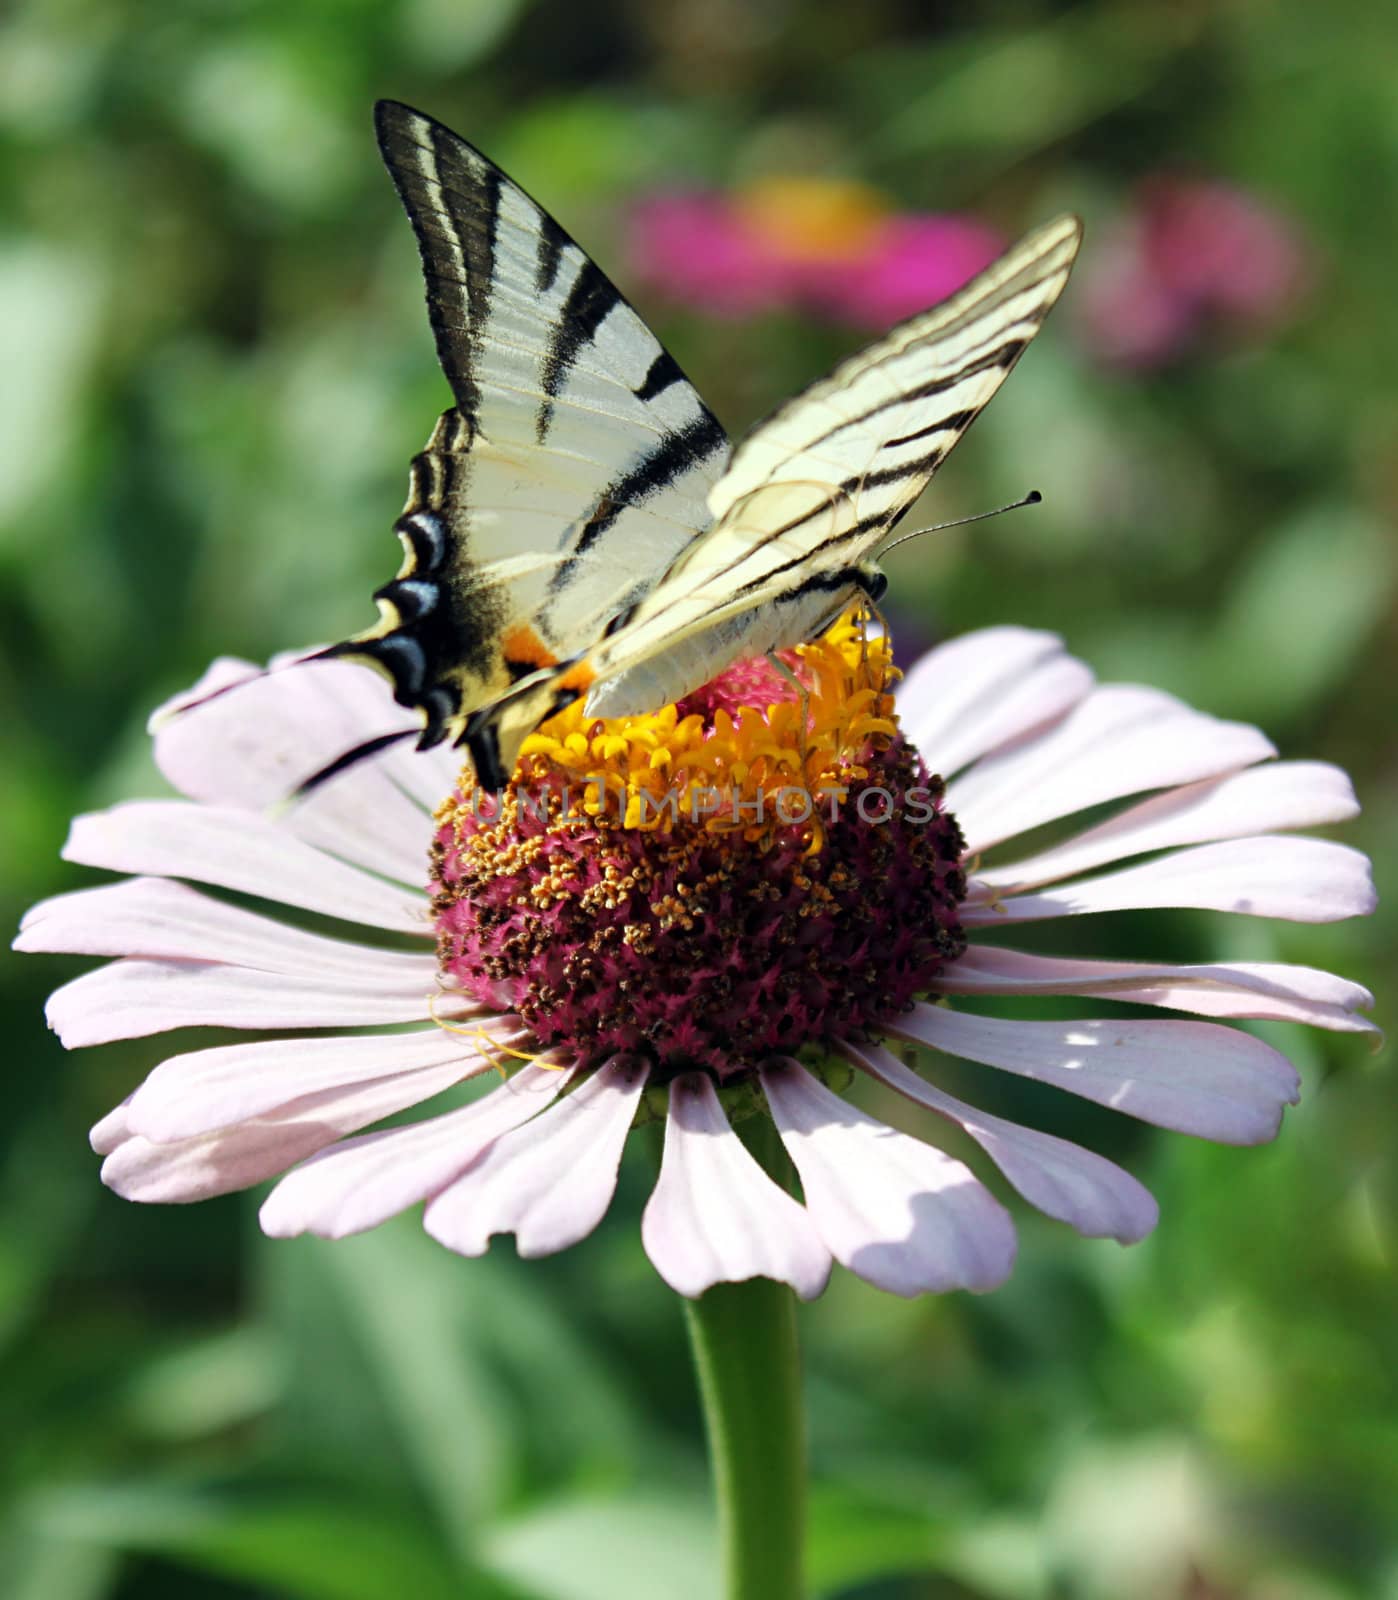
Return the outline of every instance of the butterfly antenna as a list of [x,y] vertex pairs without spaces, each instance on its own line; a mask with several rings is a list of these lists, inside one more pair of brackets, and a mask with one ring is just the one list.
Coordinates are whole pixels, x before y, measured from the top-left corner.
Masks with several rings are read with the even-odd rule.
[[1017,509],[1040,503],[1043,497],[1038,490],[1032,490],[1020,500],[995,509],[907,532],[880,549],[877,554],[880,560],[897,547],[920,536],[992,518]]

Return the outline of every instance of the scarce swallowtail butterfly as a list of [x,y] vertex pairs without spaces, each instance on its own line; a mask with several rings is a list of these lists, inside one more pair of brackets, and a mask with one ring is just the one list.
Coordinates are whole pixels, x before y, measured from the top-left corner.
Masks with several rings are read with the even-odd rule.
[[1082,234],[1077,219],[1065,215],[1030,234],[955,296],[901,324],[762,421],[735,449],[683,373],[615,287],[552,218],[473,147],[425,114],[387,100],[375,107],[379,147],[418,239],[439,360],[455,399],[411,464],[409,500],[395,527],[405,552],[399,574],[377,593],[378,624],[322,654],[368,662],[390,677],[398,702],[423,714],[422,747],[448,739],[467,745],[479,784],[493,791],[506,785],[522,742],[538,724],[584,694],[589,714],[615,716],[654,711],[701,686],[734,660],[793,646],[815,635],[862,594],[876,600],[886,583],[876,563],[900,519],[1020,357],[1063,290]]

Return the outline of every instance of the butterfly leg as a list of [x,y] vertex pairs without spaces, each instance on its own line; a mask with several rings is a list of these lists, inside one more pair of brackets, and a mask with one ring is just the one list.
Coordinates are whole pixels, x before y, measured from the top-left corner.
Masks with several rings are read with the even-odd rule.
[[767,659],[777,673],[793,686],[797,693],[799,712],[799,750],[801,777],[804,784],[807,775],[809,714],[810,700],[808,688],[786,662],[774,651],[767,651]]
[[867,662],[868,648],[868,626],[871,619],[878,624],[885,637],[891,637],[891,630],[878,604],[888,587],[887,576],[877,567],[871,563],[851,570],[850,577],[859,596],[860,608],[858,620],[864,657]]
[[869,636],[868,628],[871,621],[877,623],[885,637],[891,637],[891,632],[887,620],[875,602],[866,596],[859,615],[859,624],[864,656],[867,661]]

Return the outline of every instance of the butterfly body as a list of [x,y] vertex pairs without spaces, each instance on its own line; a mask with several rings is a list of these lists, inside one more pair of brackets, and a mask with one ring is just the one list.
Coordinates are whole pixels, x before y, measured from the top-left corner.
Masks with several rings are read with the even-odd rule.
[[590,715],[615,716],[655,710],[701,686],[734,660],[792,646],[816,634],[861,593],[876,598],[885,584],[876,557],[896,524],[1021,354],[1064,286],[1081,231],[1065,216],[1028,237],[951,300],[904,323],[762,422],[736,449],[675,363],[612,284],[551,218],[477,151],[429,117],[390,101],[375,108],[380,148],[417,235],[440,362],[456,398],[411,466],[408,502],[396,526],[405,554],[398,575],[377,593],[378,624],[328,653],[364,660],[389,676],[399,701],[423,714],[422,743],[464,742],[484,788],[504,787],[523,739],[544,719],[585,693]]

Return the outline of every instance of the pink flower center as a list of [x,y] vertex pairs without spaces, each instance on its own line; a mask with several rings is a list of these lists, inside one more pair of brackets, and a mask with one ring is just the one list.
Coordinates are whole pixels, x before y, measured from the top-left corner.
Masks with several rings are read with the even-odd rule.
[[[546,727],[525,760],[503,796],[482,796],[467,779],[441,809],[433,851],[433,902],[443,983],[524,1019],[541,1050],[562,1049],[588,1062],[631,1051],[648,1057],[656,1083],[697,1065],[730,1082],[770,1055],[874,1035],[882,1019],[905,1008],[965,946],[957,911],[966,891],[960,828],[941,807],[942,787],[898,733],[886,689],[887,647],[846,626],[790,657],[811,693],[806,738],[801,738],[795,690],[764,661],[740,662],[686,701],[652,717]],[[633,753],[658,739],[667,759],[645,772],[683,780],[638,827]],[[594,786],[614,775],[634,784],[630,793],[579,787],[578,748],[608,753],[587,770]],[[775,788],[770,772],[782,737],[799,775]],[[700,775],[741,776],[742,784],[695,789],[686,761]]]

